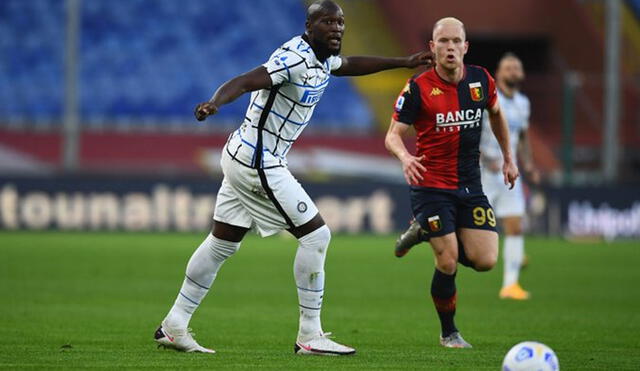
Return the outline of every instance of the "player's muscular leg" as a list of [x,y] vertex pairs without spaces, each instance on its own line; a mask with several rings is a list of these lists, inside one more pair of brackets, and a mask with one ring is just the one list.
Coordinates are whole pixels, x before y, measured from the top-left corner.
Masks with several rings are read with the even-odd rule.
[[459,228],[457,233],[464,246],[466,254],[469,260],[473,262],[474,269],[478,271],[487,271],[493,268],[496,263],[498,255],[498,234],[494,231],[466,228]]
[[300,311],[300,319],[298,337],[299,343],[315,337],[322,333],[320,314],[324,292],[324,264],[328,247],[330,242],[331,233],[318,212],[309,222],[302,225],[288,230],[298,239],[299,244],[294,261],[294,275],[298,292]]
[[522,217],[518,216],[513,216],[509,217],[502,218],[502,224],[503,230],[505,235],[510,236],[518,236],[523,234],[522,221]]
[[433,237],[430,239],[430,243],[434,252],[436,265],[438,270],[446,274],[451,275],[455,273],[457,269],[458,251],[458,246],[455,232],[439,237]]
[[287,229],[292,235],[298,239],[316,230],[325,225],[324,221],[320,214],[318,213],[308,222],[300,226],[288,229]]
[[241,227],[217,221],[214,220],[212,228],[212,235],[221,240],[233,242],[240,242],[249,230],[248,228]]

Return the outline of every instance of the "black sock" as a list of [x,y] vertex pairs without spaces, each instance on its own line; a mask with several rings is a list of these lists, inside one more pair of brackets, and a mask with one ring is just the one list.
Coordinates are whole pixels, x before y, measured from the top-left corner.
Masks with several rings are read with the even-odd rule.
[[439,317],[441,325],[441,332],[443,337],[449,336],[452,333],[458,331],[454,323],[454,319],[456,307],[456,293],[455,278],[456,274],[448,275],[439,271],[438,269],[435,269],[431,286],[431,295]]
[[474,268],[474,264],[470,261],[466,255],[461,239],[457,239],[458,247],[458,262],[464,266],[472,268]]

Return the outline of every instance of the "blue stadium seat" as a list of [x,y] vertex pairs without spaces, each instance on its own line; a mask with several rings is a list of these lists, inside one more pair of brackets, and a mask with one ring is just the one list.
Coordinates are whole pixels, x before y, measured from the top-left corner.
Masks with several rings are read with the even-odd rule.
[[639,21],[640,19],[640,0],[627,0],[628,5],[629,5],[633,12],[635,16]]
[[[294,35],[302,32],[304,25],[304,8],[301,0],[280,0],[276,2],[257,0],[130,0],[124,1],[92,0],[81,2],[80,85],[82,120],[90,125],[126,121],[133,125],[139,122],[192,122],[192,110],[196,102],[208,99],[215,88],[228,79],[265,62],[274,49]],[[16,119],[59,121],[63,111],[64,87],[65,0],[0,0],[0,55],[6,56],[0,66],[0,121]],[[334,78],[317,109],[312,124],[340,128],[365,129],[371,127],[373,119],[366,103],[347,79]],[[239,124],[248,103],[246,97],[223,108],[218,117],[220,121]]]

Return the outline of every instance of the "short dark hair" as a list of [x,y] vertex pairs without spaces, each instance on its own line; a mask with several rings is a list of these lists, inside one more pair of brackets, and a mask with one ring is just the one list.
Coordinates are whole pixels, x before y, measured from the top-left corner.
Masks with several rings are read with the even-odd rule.
[[522,61],[515,53],[511,51],[506,51],[508,52],[503,53],[499,60],[498,59],[497,68],[501,64],[503,60],[510,59],[515,59],[521,62],[522,64]]
[[338,4],[331,0],[317,0],[312,3],[307,9],[306,17],[307,21],[312,21],[319,15],[321,10],[327,12],[332,12],[337,11],[342,8]]

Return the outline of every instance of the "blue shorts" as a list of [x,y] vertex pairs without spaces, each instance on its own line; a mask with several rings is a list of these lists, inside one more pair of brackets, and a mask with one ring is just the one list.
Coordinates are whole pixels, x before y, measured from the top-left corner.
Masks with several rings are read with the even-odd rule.
[[497,222],[495,214],[487,198],[481,189],[469,189],[465,188],[454,190],[419,187],[411,187],[410,195],[412,210],[415,218],[420,224],[423,230],[427,232],[429,237],[440,237],[454,232],[459,228],[466,228],[496,231]]

